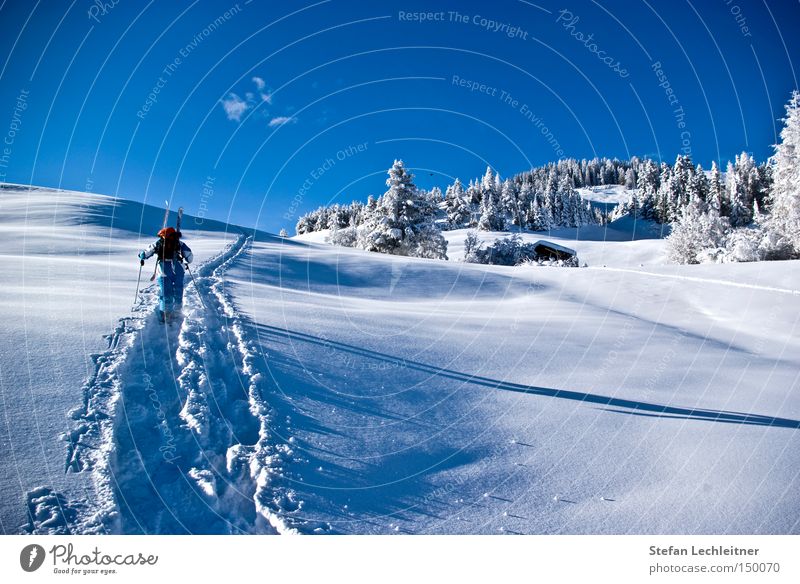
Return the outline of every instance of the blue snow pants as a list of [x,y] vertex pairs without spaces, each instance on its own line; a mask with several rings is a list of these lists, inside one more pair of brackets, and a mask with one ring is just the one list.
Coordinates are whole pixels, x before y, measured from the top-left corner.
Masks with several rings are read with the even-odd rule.
[[159,309],[164,313],[168,314],[181,309],[183,297],[184,277],[184,269],[181,263],[173,260],[161,262],[161,273],[159,276]]

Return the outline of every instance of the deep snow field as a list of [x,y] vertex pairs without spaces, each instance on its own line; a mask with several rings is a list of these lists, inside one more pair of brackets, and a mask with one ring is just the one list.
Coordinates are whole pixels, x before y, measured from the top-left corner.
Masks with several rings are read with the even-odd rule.
[[[65,474],[65,442],[61,435],[73,427],[66,413],[82,404],[82,388],[95,369],[93,355],[107,351],[107,338],[118,328],[120,319],[131,314],[139,265],[137,252],[153,242],[164,215],[163,210],[109,197],[47,189],[22,190],[0,189],[0,286],[3,290],[0,314],[3,324],[2,351],[0,355],[0,393],[2,397],[3,420],[0,426],[0,463],[5,471],[0,476],[0,526],[5,533],[16,533],[27,521],[27,494],[39,486],[59,493],[90,489],[84,478]],[[235,239],[238,233],[226,233],[223,223],[205,221],[203,231],[192,230],[193,218],[184,221],[187,242],[200,263]],[[152,260],[142,270],[142,287],[149,286],[153,268]]]
[[623,220],[608,227],[522,235],[526,240],[547,239],[575,249],[584,268],[480,266],[459,262],[466,232],[448,232],[450,262],[380,255],[325,245],[323,232],[287,239],[206,222],[199,233],[183,229],[197,257],[194,268],[202,303],[194,286],[187,287],[184,322],[167,328],[154,321],[152,288],[131,313],[137,270],[136,251],[149,242],[164,212],[135,203],[76,193],[3,191],[0,203],[4,338],[0,363],[3,414],[0,460],[4,467],[0,516],[4,533],[639,533],[800,533],[800,334],[800,262],[685,266],[665,265],[663,242],[649,226]]

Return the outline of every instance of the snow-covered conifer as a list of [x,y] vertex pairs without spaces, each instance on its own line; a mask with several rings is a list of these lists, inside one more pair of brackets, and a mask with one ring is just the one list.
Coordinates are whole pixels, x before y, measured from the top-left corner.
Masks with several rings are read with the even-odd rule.
[[389,176],[386,182],[388,189],[378,200],[374,211],[368,214],[364,223],[358,228],[357,245],[365,250],[400,255],[446,259],[446,242],[435,223],[436,207],[425,193],[418,190],[413,182],[413,176],[405,167],[402,160],[396,160],[388,172]]
[[[729,216],[732,227],[737,227],[747,225],[751,219],[751,202],[749,199],[747,191],[747,185],[742,175],[739,171],[740,165],[740,157],[737,155],[735,164],[729,162],[726,171],[726,179],[728,195],[730,200],[730,211]],[[742,153],[745,157],[747,153]]]
[[800,255],[800,92],[794,91],[786,107],[786,116],[783,120],[784,126],[780,133],[781,141],[775,147],[775,152],[772,158],[772,169],[771,216],[766,227],[778,251],[783,247],[791,258]]
[[725,188],[723,184],[720,171],[716,161],[712,161],[712,163],[709,180],[709,188],[707,198],[707,202],[709,207],[716,210],[719,214],[723,214],[723,203],[725,196]]
[[713,210],[709,210],[704,202],[697,200],[681,209],[678,220],[673,225],[672,232],[667,238],[667,254],[670,261],[683,264],[692,264],[701,263],[703,259],[723,254],[729,227],[727,219],[721,217]]
[[456,229],[463,227],[465,223],[469,220],[470,210],[461,181],[457,178],[454,183],[447,188],[445,196],[445,212],[447,216],[448,224],[449,228]]

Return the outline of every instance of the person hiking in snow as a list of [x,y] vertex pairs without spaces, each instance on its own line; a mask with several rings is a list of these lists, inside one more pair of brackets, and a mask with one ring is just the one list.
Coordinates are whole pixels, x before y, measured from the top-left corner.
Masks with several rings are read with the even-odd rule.
[[180,232],[171,227],[165,227],[158,232],[159,239],[138,254],[142,266],[145,260],[155,255],[157,256],[157,267],[159,271],[159,317],[162,323],[172,319],[175,314],[179,315],[182,307],[184,279],[184,273],[183,260],[188,264],[192,262],[193,254],[190,248],[180,240]]

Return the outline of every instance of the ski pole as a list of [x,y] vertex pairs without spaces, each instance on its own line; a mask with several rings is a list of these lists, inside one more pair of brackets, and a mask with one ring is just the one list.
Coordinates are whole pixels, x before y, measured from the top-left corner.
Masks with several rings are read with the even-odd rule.
[[189,273],[196,290],[199,299],[203,307],[204,311],[208,312],[208,311],[200,293],[200,291],[195,279],[188,262],[184,264],[186,268]]
[[138,296],[140,284],[141,275],[143,266],[144,266],[144,260],[140,260],[140,267],[138,276],[137,280],[136,293],[135,297],[134,306],[138,300]]

